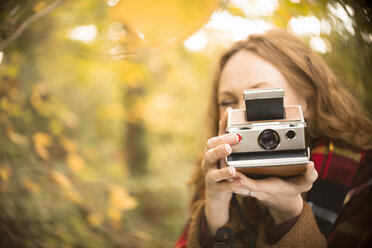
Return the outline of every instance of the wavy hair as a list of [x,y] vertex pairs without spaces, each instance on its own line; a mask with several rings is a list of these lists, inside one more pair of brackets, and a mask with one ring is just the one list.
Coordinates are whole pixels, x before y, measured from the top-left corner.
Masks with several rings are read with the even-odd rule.
[[[235,54],[241,50],[253,52],[268,62],[278,69],[292,87],[306,100],[308,115],[306,119],[307,126],[306,131],[307,141],[310,146],[314,145],[316,141],[322,138],[328,138],[333,140],[341,145],[351,146],[356,149],[360,149],[364,150],[372,148],[372,122],[365,109],[342,83],[337,78],[330,68],[321,57],[310,49],[298,38],[292,34],[284,30],[278,29],[274,29],[262,34],[257,34],[249,36],[246,40],[238,41],[221,56],[213,81],[207,117],[206,140],[218,134],[218,123],[220,118],[218,108],[218,101],[217,97],[221,72],[229,59]],[[202,153],[196,160],[197,166],[192,182],[200,187],[202,183],[203,176],[200,169],[200,165],[203,155]]]

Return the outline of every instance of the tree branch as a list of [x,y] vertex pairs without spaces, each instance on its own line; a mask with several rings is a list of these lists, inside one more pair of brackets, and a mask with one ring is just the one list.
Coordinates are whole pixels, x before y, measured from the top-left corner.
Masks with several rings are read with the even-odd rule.
[[32,15],[28,18],[18,27],[16,31],[7,38],[4,40],[0,42],[0,51],[2,51],[9,45],[19,37],[32,23],[45,16],[51,12],[56,8],[66,1],[67,0],[58,0],[53,3],[47,6],[47,7],[40,11]]

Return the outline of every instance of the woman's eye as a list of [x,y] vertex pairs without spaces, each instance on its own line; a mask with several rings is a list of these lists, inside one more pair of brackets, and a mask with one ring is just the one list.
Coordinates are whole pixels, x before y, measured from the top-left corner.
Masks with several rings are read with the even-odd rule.
[[237,104],[237,101],[223,101],[219,103],[220,106],[225,107],[232,106]]

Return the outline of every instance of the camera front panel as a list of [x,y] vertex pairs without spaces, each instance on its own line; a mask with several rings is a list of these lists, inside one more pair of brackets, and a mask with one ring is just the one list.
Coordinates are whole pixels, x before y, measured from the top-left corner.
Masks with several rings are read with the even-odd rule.
[[305,149],[305,138],[304,131],[305,125],[301,123],[293,124],[288,124],[260,123],[249,127],[235,128],[228,133],[234,133],[239,134],[242,138],[240,142],[232,147],[232,153],[255,152],[264,152],[286,150],[290,150]]

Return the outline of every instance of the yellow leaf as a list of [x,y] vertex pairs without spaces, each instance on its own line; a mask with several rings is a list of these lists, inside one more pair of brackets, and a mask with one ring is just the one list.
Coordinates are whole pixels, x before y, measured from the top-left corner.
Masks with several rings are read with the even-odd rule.
[[110,203],[115,207],[124,211],[129,210],[135,208],[138,204],[136,199],[130,196],[126,189],[124,187],[117,185],[110,185],[109,188],[110,195],[109,196]]
[[47,116],[50,114],[50,108],[45,100],[44,99],[46,95],[47,97],[48,91],[48,90],[45,85],[41,84],[43,83],[39,83],[35,85],[34,86],[31,95],[30,100],[31,104],[34,108],[40,115]]
[[55,135],[59,135],[63,130],[63,126],[60,120],[56,119],[51,119],[49,122],[49,129],[51,133]]
[[350,194],[347,194],[344,200],[343,205],[347,205],[345,204],[348,203],[350,199]]
[[73,141],[64,136],[61,136],[59,140],[60,142],[60,143],[67,153],[68,152],[76,152],[78,148],[77,144]]
[[1,98],[0,103],[0,105],[1,109],[2,109],[11,115],[15,116],[19,116],[21,112],[21,111],[20,107],[16,104],[13,103],[8,100],[10,99],[3,97],[5,98]]
[[8,98],[5,97],[1,98],[1,100],[0,105],[3,110],[7,112],[9,112],[10,108],[11,108],[11,104]]
[[45,161],[49,159],[49,153],[45,147],[42,147],[38,146],[34,148],[36,149],[35,150],[38,155],[44,160],[45,160]]
[[66,155],[66,160],[69,167],[72,171],[80,171],[85,165],[85,160],[77,154],[75,153],[70,153]]
[[28,138],[20,134],[14,132],[10,132],[8,135],[11,141],[16,144],[21,145],[28,145],[29,143],[29,142]]
[[122,228],[122,222],[121,224],[122,216],[122,211],[119,209],[115,207],[111,206],[109,209],[107,214],[110,220],[111,220],[110,223],[111,227],[116,230],[121,230]]
[[218,0],[156,0],[122,0],[114,8],[112,14],[118,19],[122,21],[138,33],[140,38],[146,41],[155,43],[164,42],[168,42],[179,38],[181,39],[186,37],[194,32],[207,22],[212,13],[218,8]]
[[51,174],[52,179],[59,185],[63,187],[65,189],[64,192],[63,191],[65,197],[71,201],[80,205],[84,204],[83,203],[83,199],[79,192],[78,192],[74,189],[72,184],[70,180],[64,175],[61,173],[54,170],[52,170],[50,176]]
[[44,1],[40,2],[39,1],[36,5],[35,3],[34,9],[33,7],[34,12],[38,12],[44,9],[46,5]]
[[0,166],[0,178],[4,181],[8,181],[9,179],[11,174],[11,170],[9,164],[4,164]]
[[66,198],[77,204],[82,205],[83,203],[83,199],[81,195],[76,191],[72,189],[65,191],[64,194]]
[[114,207],[110,207],[108,211],[108,217],[112,220],[116,222],[119,222],[120,221],[122,217],[122,213],[120,209]]
[[72,188],[72,184],[70,180],[64,175],[59,172],[52,170],[51,172],[51,176],[54,181],[61,186],[65,188],[70,189]]
[[[0,108],[4,110],[6,112],[13,116],[14,116],[18,117],[21,113],[21,109],[19,105],[16,104],[11,102],[8,98],[4,97],[0,99]],[[9,94],[9,96],[12,91],[12,88],[8,94]]]
[[45,149],[49,147],[52,145],[52,141],[51,137],[47,134],[40,132],[36,133],[32,137],[34,145],[36,153],[44,160],[48,160],[49,158],[49,153],[47,149]]
[[97,227],[101,225],[104,219],[103,215],[98,212],[92,212],[94,213],[90,213],[87,217],[87,221],[94,227]]
[[24,185],[29,191],[34,193],[39,194],[41,193],[41,189],[39,185],[36,183],[24,177],[23,179],[22,177],[22,181]]
[[6,68],[6,72],[5,70],[3,73],[10,78],[18,78],[19,72],[19,66],[17,66],[17,63],[12,62],[15,64],[8,64]]
[[235,16],[239,16],[244,18],[246,17],[243,10],[241,8],[234,6],[229,6],[231,7],[227,7],[227,11]]
[[34,146],[39,146],[50,147],[52,144],[52,140],[50,136],[50,135],[47,134],[42,132],[38,132],[33,135]]

